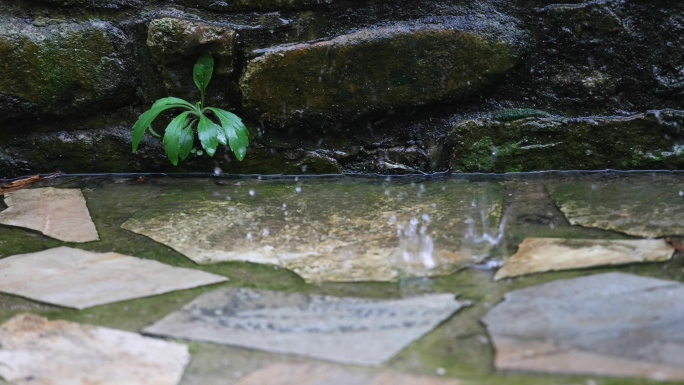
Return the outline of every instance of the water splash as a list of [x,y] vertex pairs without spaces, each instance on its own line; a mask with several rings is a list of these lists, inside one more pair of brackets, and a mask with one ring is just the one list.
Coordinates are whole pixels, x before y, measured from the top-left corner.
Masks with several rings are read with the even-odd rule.
[[[487,263],[487,259],[495,256],[499,252],[505,251],[505,231],[508,215],[505,213],[499,222],[498,226],[491,226],[489,214],[494,207],[490,207],[484,202],[479,203],[474,200],[471,206],[475,212],[479,211],[479,221],[472,217],[478,217],[478,215],[473,215],[465,221],[467,227],[465,232],[461,250],[464,255],[468,256],[477,264],[483,264],[494,267],[497,264]],[[479,232],[478,227],[481,229]]]
[[[429,216],[423,215],[423,222],[416,218],[412,218],[409,222],[407,226],[400,224],[397,227],[397,235],[399,239],[399,247],[397,252],[393,258],[392,263],[402,276],[415,275],[423,275],[437,266],[433,255],[434,247],[434,243],[428,231],[429,220]],[[390,219],[390,223],[396,222],[396,218],[394,216]]]

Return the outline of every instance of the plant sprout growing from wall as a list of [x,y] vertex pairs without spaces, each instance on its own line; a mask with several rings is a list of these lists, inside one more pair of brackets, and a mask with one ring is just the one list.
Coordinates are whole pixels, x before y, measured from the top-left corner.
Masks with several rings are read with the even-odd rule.
[[[214,156],[219,143],[223,145],[228,145],[238,160],[242,161],[246,154],[246,149],[249,143],[247,130],[239,117],[232,113],[218,108],[210,107],[205,107],[205,91],[213,73],[214,61],[210,51],[205,51],[196,62],[193,72],[194,81],[201,94],[201,100],[194,105],[183,99],[172,97],[163,98],[156,101],[151,108],[142,114],[133,126],[132,143],[133,154],[137,152],[137,148],[147,130],[156,137],[160,137],[151,126],[152,122],[163,112],[170,109],[178,108],[186,110],[173,119],[166,128],[163,138],[163,142],[167,156],[174,165],[178,165],[178,159],[185,160],[193,150],[195,134],[197,132],[202,147],[209,156]],[[221,124],[217,124],[206,114],[210,112]]]

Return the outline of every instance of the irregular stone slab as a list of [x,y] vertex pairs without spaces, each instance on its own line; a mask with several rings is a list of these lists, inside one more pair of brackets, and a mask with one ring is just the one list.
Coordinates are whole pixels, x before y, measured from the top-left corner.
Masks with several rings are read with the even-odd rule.
[[276,363],[251,373],[240,380],[236,385],[337,385],[341,384],[348,385],[458,385],[462,383],[456,380],[414,376],[385,372],[379,374],[348,370],[337,366],[313,363]]
[[622,117],[597,117],[567,118],[548,114],[543,111],[528,109],[515,109],[495,112],[491,119],[466,120],[454,126],[447,144],[450,169],[462,172],[510,172],[552,170],[646,169],[676,169],[684,166],[684,160],[680,155],[682,148],[675,140],[668,139],[684,116],[684,112],[675,110],[650,111],[645,113]]
[[[363,30],[326,41],[309,44],[288,45],[267,49],[263,55],[249,62],[240,84],[245,105],[262,113],[265,120],[286,121],[294,118],[327,116],[334,115],[348,118],[374,111],[384,111],[388,109],[413,107],[463,97],[474,92],[509,71],[517,61],[514,46],[504,38],[505,32],[498,30],[491,33],[483,31],[483,26],[475,27],[467,19],[455,18],[432,24],[402,24]],[[506,25],[493,22],[486,26],[504,29]]]
[[133,75],[138,67],[133,61],[133,45],[122,31],[109,22],[94,20],[77,23],[58,22],[45,25],[35,24],[23,18],[3,18],[0,22],[0,64],[4,74],[0,79],[0,108],[3,112],[2,120],[24,114],[61,115],[76,113],[82,115],[88,112],[115,107],[133,99],[137,77]]
[[517,252],[507,260],[502,268],[498,270],[494,278],[498,280],[503,278],[542,272],[575,269],[597,266],[666,261],[672,258],[675,249],[663,240],[602,240],[580,239],[544,238],[526,238],[520,245]]
[[99,240],[99,236],[90,216],[85,199],[79,189],[64,189],[48,187],[46,188],[26,189],[6,194],[4,200],[8,208],[0,213],[0,224],[23,227],[38,231],[48,236],[62,241],[82,243]]
[[671,180],[654,181],[650,176],[644,176],[617,180],[612,180],[608,183],[602,182],[578,182],[559,184],[549,184],[547,187],[557,205],[565,215],[571,224],[617,231],[640,237],[655,237],[684,235],[684,198],[678,194],[682,189],[681,181]]
[[42,384],[59,385],[174,385],[179,383],[185,368],[191,359],[186,345],[141,336],[134,333],[64,321],[49,321],[45,318],[31,314],[19,314],[0,326],[0,376],[16,385]]
[[192,77],[188,75],[188,69],[193,67],[198,55],[205,50],[210,50],[215,60],[214,75],[227,75],[233,73],[235,57],[234,53],[237,31],[201,22],[171,18],[161,18],[150,21],[147,39],[147,45],[153,57],[160,65],[167,91],[181,92],[190,87],[194,88]]
[[676,282],[618,273],[610,273],[553,282],[507,293],[504,302],[492,309],[483,319],[492,337],[496,352],[496,369],[501,370],[513,370],[575,374],[649,378],[659,380],[684,380],[684,329],[681,324],[684,317],[684,285]]
[[436,294],[404,299],[388,300],[336,297],[294,293],[295,294],[245,289],[226,288],[204,294],[186,305],[182,309],[143,329],[144,333],[231,345],[279,353],[300,355],[337,362],[364,365],[379,365],[392,357],[415,340],[429,332],[463,306],[452,294]]
[[80,309],[125,300],[149,296],[226,281],[225,277],[190,269],[173,267],[151,260],[145,260],[116,253],[96,253],[65,247],[60,247],[39,252],[12,256],[0,259],[0,291],[52,304]]
[[[495,184],[453,184],[443,190],[436,183],[427,187],[398,186],[378,191],[357,184],[357,193],[350,194],[349,187],[327,184],[305,187],[306,193],[296,193],[295,186],[284,188],[275,184],[269,191],[263,184],[255,199],[240,201],[181,199],[162,203],[140,212],[123,224],[123,228],[149,237],[174,249],[198,263],[212,263],[226,261],[243,261],[278,265],[293,270],[308,282],[335,281],[393,281],[402,276],[426,276],[449,274],[474,261],[467,252],[461,251],[468,218],[481,216],[472,209],[472,197],[486,197],[491,203],[482,207],[495,224],[501,216],[501,187]],[[289,202],[293,207],[283,207],[283,202]],[[369,199],[358,199],[366,193]]]

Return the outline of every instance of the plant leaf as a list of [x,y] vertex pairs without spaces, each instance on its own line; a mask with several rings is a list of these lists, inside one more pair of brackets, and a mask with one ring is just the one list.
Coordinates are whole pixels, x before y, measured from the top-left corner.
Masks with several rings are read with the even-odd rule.
[[200,115],[200,120],[198,126],[198,135],[202,146],[206,151],[209,156],[214,156],[216,149],[218,145],[218,130],[221,128],[218,126],[207,117],[204,115]]
[[179,155],[180,159],[183,160],[187,158],[191,152],[194,145],[194,133],[192,127],[196,120],[192,120],[187,122],[186,126],[181,130],[180,140]]
[[190,110],[196,110],[196,107],[187,101],[183,99],[174,97],[165,97],[167,98],[162,98],[158,100],[153,104],[152,108],[156,107],[165,106],[169,106],[173,105],[177,107],[184,107]]
[[[137,148],[145,133],[152,123],[160,113],[166,110],[179,107],[178,105],[161,103],[158,101],[152,107],[141,115],[133,126],[132,143],[132,152],[137,153]],[[151,131],[156,134],[152,129]]]
[[211,51],[205,51],[198,59],[194,67],[193,73],[194,81],[196,85],[200,91],[203,96],[206,88],[213,74],[214,60],[210,52]]
[[177,165],[180,147],[181,133],[183,127],[185,127],[187,118],[191,111],[187,111],[182,113],[172,120],[167,127],[163,138],[163,142],[165,149],[167,155],[172,164]]
[[207,107],[207,109],[213,112],[218,118],[221,123],[221,128],[224,132],[225,136],[228,140],[228,144],[238,160],[242,161],[246,154],[246,150],[249,143],[248,131],[240,118],[236,115],[228,111],[217,108]]

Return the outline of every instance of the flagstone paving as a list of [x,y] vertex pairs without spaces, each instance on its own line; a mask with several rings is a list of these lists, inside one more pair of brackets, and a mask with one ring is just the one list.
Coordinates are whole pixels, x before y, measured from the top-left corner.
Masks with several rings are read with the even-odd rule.
[[251,373],[240,380],[236,385],[361,385],[460,385],[461,381],[455,380],[413,376],[390,372],[374,373],[355,371],[332,365],[313,363],[306,364],[302,363],[277,363]]
[[663,262],[671,259],[675,249],[663,240],[599,240],[577,239],[547,238],[527,238],[520,244],[517,252],[504,262],[504,266],[495,273],[495,280],[529,274],[551,271],[574,269],[608,265],[651,262]]
[[633,179],[625,181],[620,180],[570,183],[552,183],[547,186],[554,200],[571,224],[617,231],[634,236],[652,238],[656,237],[684,235],[684,185],[675,182],[653,183],[644,183],[645,178],[641,178],[641,183],[634,183]]
[[22,227],[38,231],[50,237],[66,242],[84,243],[98,240],[99,238],[96,228],[91,219],[84,197],[79,189],[64,189],[49,187],[44,188],[24,189],[9,193],[4,196],[4,201],[8,208],[0,212],[0,224]]
[[0,326],[0,376],[16,385],[29,385],[33,384],[50,385],[175,385],[180,382],[184,369],[191,359],[186,345],[141,336],[137,334],[117,330],[62,321],[50,321],[34,314],[20,314]]
[[492,338],[496,352],[495,366],[499,370],[513,370],[573,374],[590,374],[607,376],[642,377],[658,380],[684,380],[684,285],[678,282],[618,273],[608,273],[565,280],[561,280],[507,293],[504,301],[492,309],[483,319]]
[[[428,276],[449,274],[474,261],[469,253],[463,253],[463,235],[468,229],[467,219],[473,216],[480,218],[480,210],[496,224],[501,216],[501,187],[495,184],[454,184],[442,190],[437,186],[400,186],[377,191],[377,195],[360,199],[345,192],[331,193],[324,187],[307,187],[305,192],[296,193],[295,188],[277,190],[266,197],[240,200],[199,200],[185,199],[180,207],[163,202],[138,213],[123,224],[123,228],[149,237],[174,249],[198,263],[213,263],[225,261],[243,261],[283,266],[295,272],[308,282],[395,281],[402,276]],[[490,196],[488,203],[473,210],[473,197]]]
[[155,261],[141,259],[116,253],[95,253],[68,247],[59,247],[38,252],[13,256],[0,259],[0,291],[13,294],[51,304],[81,309],[113,302],[149,296],[226,281],[225,277],[191,269],[174,267]]
[[364,365],[379,365],[386,361],[417,339],[427,333],[462,307],[453,294],[435,294],[395,300],[379,300],[228,288],[204,294],[185,306],[179,311],[171,314],[154,324],[143,329],[148,334],[227,344],[279,353],[294,354],[337,362]]

